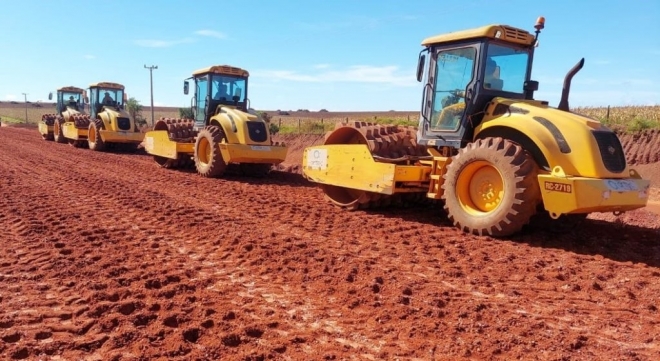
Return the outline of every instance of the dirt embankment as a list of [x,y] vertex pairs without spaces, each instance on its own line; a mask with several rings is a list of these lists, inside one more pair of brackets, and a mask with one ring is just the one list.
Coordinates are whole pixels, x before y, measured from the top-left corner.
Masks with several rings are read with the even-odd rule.
[[647,130],[634,134],[623,134],[619,135],[626,154],[627,162],[645,178],[651,180],[653,187],[660,188],[660,130]]
[[324,144],[324,134],[309,134],[297,135],[299,134],[282,135],[276,134],[273,138],[274,141],[285,143],[288,147],[287,159],[277,168],[281,170],[300,174],[303,170],[301,168],[304,150],[307,147]]
[[660,162],[660,130],[647,130],[633,134],[624,134],[618,135],[625,150],[628,162],[633,165],[640,164],[647,164]]

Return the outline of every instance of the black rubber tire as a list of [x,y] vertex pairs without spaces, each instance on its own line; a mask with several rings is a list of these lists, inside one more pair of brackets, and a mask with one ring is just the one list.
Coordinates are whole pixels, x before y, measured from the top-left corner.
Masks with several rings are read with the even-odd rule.
[[106,148],[106,144],[103,141],[100,135],[99,131],[105,128],[101,119],[95,119],[89,123],[89,129],[94,131],[94,137],[88,136],[88,145],[90,150],[97,151],[102,151]]
[[[535,213],[541,198],[537,179],[538,167],[530,154],[519,145],[508,140],[499,138],[491,138],[479,139],[459,150],[447,167],[447,171],[444,176],[443,191],[444,208],[451,222],[460,229],[466,232],[478,235],[487,235],[495,237],[503,237],[512,235],[519,232],[527,224]],[[485,162],[488,166],[496,169],[499,173],[502,184],[503,194],[499,203],[495,208],[488,211],[473,211],[471,215],[462,205],[471,201],[464,196],[462,200],[457,187],[468,186],[464,183],[458,184],[461,173],[468,171],[467,167],[476,165],[476,162]]]
[[[194,153],[194,160],[196,169],[199,174],[204,177],[213,178],[219,177],[223,175],[227,167],[227,165],[222,156],[218,148],[218,144],[221,143],[225,136],[224,132],[220,126],[208,126],[199,132],[195,142]],[[210,147],[210,152],[206,153],[202,147]]]

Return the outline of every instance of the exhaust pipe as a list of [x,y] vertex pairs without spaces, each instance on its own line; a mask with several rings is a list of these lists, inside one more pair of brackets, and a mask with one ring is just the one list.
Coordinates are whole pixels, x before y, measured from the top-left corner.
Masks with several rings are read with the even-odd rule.
[[582,58],[567,74],[564,81],[561,98],[559,104],[557,108],[565,111],[569,111],[568,97],[569,95],[570,87],[573,76],[583,67],[584,63],[584,58]]

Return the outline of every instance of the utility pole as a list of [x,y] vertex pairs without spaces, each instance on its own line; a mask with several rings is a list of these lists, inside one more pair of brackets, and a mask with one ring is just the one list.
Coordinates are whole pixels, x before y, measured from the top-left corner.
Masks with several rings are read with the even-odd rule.
[[25,122],[28,123],[28,114],[27,97],[28,93],[22,93],[22,95],[24,95],[25,113]]
[[146,66],[146,63],[144,66],[145,69],[149,69],[150,73],[150,77],[151,97],[151,114],[152,122],[151,124],[153,127],[154,123],[154,114],[153,95],[153,82],[152,73],[153,69],[158,69],[158,66],[155,66],[153,65],[149,67]]

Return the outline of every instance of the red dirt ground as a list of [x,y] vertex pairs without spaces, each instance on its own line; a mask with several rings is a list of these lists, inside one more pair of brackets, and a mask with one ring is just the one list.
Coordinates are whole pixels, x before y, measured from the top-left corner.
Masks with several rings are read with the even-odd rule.
[[295,174],[275,172],[269,179],[257,180],[232,176],[225,179],[205,179],[193,173],[161,169],[145,154],[98,153],[41,140],[35,129],[3,127],[0,131],[0,359],[57,360],[455,360],[596,360],[657,360],[660,356],[660,219],[642,209],[610,221],[590,219],[585,226],[571,230],[530,229],[515,237],[502,240],[467,235],[451,227],[439,209],[428,206],[365,212],[343,212],[325,204],[321,191]]

